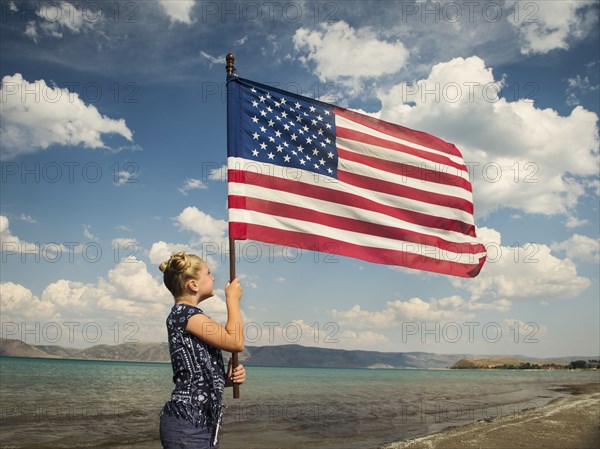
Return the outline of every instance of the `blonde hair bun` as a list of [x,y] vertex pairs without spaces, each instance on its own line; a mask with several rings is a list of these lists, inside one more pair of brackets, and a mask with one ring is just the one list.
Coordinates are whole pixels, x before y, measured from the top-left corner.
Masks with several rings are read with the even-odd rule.
[[194,278],[199,274],[203,261],[198,256],[191,254],[186,254],[183,250],[171,255],[168,261],[162,262],[159,266],[160,271],[164,273],[164,284],[176,298],[183,293],[187,280]]
[[182,251],[172,254],[168,261],[161,263],[159,267],[160,271],[164,273],[167,269],[176,273],[181,273],[186,271],[192,264],[190,259],[190,255],[188,255],[183,251]]

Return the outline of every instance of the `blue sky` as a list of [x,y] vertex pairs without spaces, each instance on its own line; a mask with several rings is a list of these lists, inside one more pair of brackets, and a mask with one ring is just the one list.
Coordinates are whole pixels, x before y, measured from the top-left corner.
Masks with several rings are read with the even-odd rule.
[[599,195],[598,158],[599,70],[598,1],[546,1],[230,2],[160,1],[58,2],[1,0],[1,141],[2,335],[34,343],[79,346],[165,340],[164,321],[172,302],[156,266],[173,251],[185,249],[206,257],[217,279],[218,293],[202,307],[217,320],[224,320],[223,287],[228,277],[226,188],[225,53],[233,51],[239,76],[354,109],[452,141],[462,151],[473,181],[478,234],[488,247],[488,261],[477,278],[469,280],[373,264],[332,255],[246,242],[239,245],[237,269],[244,287],[243,307],[248,345],[295,343],[339,349],[487,354],[519,354],[544,357],[599,354]]

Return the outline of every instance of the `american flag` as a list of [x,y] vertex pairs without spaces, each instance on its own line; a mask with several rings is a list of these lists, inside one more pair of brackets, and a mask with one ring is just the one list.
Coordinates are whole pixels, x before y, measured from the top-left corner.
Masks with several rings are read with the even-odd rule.
[[366,261],[464,277],[476,277],[485,262],[486,252],[484,245],[476,238],[471,184],[462,156],[455,146],[436,137],[289,92],[233,76],[228,79],[228,193],[230,238],[242,240],[246,239],[357,258]]

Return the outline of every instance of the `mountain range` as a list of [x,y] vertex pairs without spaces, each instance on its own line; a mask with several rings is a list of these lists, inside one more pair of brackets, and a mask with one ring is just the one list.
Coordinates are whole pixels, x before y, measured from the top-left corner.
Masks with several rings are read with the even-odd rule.
[[[512,355],[497,356],[470,354],[442,354],[422,352],[385,352],[308,347],[291,344],[276,346],[247,346],[239,356],[240,362],[247,366],[299,367],[322,368],[372,368],[405,369],[436,369],[449,368],[461,359],[510,357],[512,359],[533,362],[568,362],[581,359],[586,360],[594,357],[582,356],[575,356],[544,359]],[[116,345],[98,345],[83,349],[51,345],[31,345],[15,339],[0,339],[0,356],[38,358],[52,358],[86,360],[128,361],[170,363],[168,343],[127,343]]]

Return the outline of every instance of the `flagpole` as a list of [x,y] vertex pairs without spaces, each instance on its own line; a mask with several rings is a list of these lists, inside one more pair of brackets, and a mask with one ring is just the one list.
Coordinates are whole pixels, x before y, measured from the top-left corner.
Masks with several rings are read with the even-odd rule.
[[[235,239],[229,237],[229,250],[230,272],[230,283],[236,278],[236,269],[235,260],[236,256],[235,251]],[[234,64],[235,62],[235,58],[234,54],[230,52],[226,56],[226,71],[228,78],[234,74],[235,70]],[[233,398],[236,399],[240,398],[240,388],[239,384],[233,384]],[[234,370],[239,364],[238,357],[238,353],[233,351],[232,356],[232,366]],[[227,89],[228,96],[230,95],[228,87]]]

